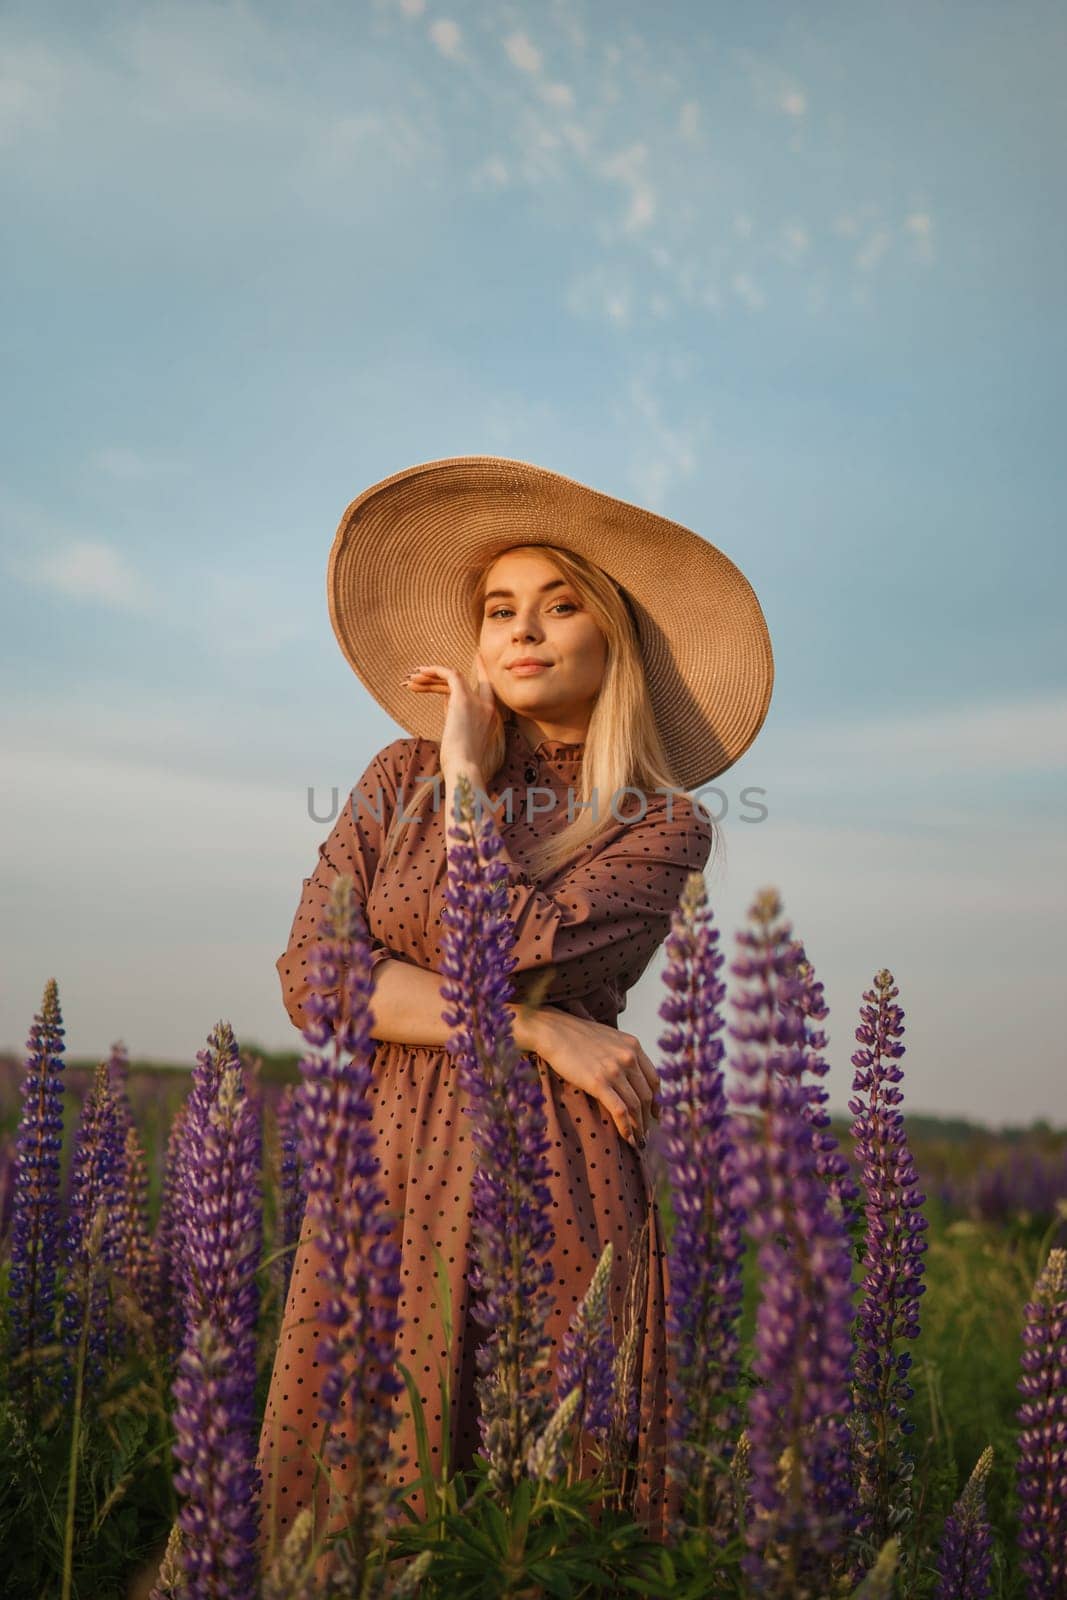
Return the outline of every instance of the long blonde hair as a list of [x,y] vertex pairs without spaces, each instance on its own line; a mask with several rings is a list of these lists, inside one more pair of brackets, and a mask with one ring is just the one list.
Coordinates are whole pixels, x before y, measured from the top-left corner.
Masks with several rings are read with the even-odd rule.
[[[610,800],[628,786],[650,792],[662,788],[685,793],[671,769],[657,727],[643,665],[637,628],[625,593],[604,570],[581,555],[556,545],[511,546],[534,550],[547,557],[575,590],[607,639],[607,657],[600,690],[587,728],[575,802],[577,816],[552,836],[538,842],[529,852],[526,871],[539,880],[550,875],[579,849],[615,824]],[[466,678],[472,690],[478,685],[474,657],[479,641],[490,562],[483,570],[470,597],[469,614],[473,642]],[[500,716],[490,743],[486,767],[486,790],[504,760],[507,742],[505,720],[513,714],[508,710]],[[424,775],[425,786],[410,803],[405,797],[404,816],[409,820],[425,810],[439,783],[439,774]],[[383,845],[380,864],[388,862],[399,840],[399,808]],[[600,797],[596,819],[591,809],[577,809],[578,801],[590,801],[594,793]],[[713,848],[720,839],[718,826],[712,822]],[[616,806],[623,811],[621,796]]]

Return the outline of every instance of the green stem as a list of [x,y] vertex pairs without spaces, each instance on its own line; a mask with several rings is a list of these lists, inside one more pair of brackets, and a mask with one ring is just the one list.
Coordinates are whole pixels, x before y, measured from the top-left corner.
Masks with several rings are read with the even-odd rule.
[[79,1455],[84,1394],[84,1381],[92,1305],[92,1293],[94,1274],[91,1258],[87,1270],[84,1309],[76,1362],[74,1411],[67,1491],[61,1600],[70,1600],[73,1580],[73,1552]]

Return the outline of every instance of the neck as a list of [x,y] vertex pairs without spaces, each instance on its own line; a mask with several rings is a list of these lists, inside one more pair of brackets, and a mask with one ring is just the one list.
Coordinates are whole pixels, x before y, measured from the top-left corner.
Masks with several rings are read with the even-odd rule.
[[532,751],[543,740],[565,743],[584,743],[587,733],[588,721],[572,720],[568,722],[547,720],[542,722],[515,714],[513,721],[521,737]]

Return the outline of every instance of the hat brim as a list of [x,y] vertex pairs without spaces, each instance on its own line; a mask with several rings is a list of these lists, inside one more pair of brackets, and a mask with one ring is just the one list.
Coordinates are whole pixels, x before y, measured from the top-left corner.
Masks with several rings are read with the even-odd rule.
[[657,726],[679,784],[691,792],[731,767],[754,740],[767,714],[775,675],[771,643],[763,612],[748,579],[720,549],[681,524],[533,464],[495,456],[465,456],[418,463],[377,482],[352,501],[341,518],[328,560],[327,593],[330,619],[345,659],[376,700],[410,734],[439,741],[446,709],[443,697],[414,695],[403,687],[404,676],[426,656],[468,670],[473,648],[469,617],[470,595],[483,568],[506,547],[556,543],[594,561],[624,589],[632,602]]

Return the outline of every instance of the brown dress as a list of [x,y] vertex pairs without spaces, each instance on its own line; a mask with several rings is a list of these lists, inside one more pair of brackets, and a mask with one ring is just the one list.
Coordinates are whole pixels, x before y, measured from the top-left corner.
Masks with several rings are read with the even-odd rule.
[[[544,740],[532,751],[516,722],[508,721],[506,762],[486,787],[493,800],[512,789],[512,820],[504,804],[496,813],[509,869],[509,908],[515,931],[515,996],[547,966],[554,970],[545,1002],[615,1027],[626,996],[666,936],[687,875],[706,866],[711,844],[711,824],[686,795],[649,792],[644,819],[619,822],[539,884],[522,869],[532,844],[568,822],[568,789],[578,796],[583,745]],[[446,1347],[436,1302],[434,1245],[446,1261],[453,1308],[451,1464],[461,1470],[481,1448],[475,1393],[475,1351],[485,1332],[472,1315],[466,1273],[470,1243],[471,1136],[457,1090],[454,1060],[444,1048],[379,1041],[374,1053],[374,1121],[382,1181],[402,1245],[399,1357],[412,1371],[422,1397],[435,1469],[439,1466],[442,1428],[437,1366],[445,1366]],[[636,1512],[652,1536],[661,1539],[678,1508],[678,1489],[666,1476],[664,1460],[669,1410],[665,1240],[642,1154],[624,1139],[598,1100],[564,1080],[534,1054],[546,1091],[555,1244],[553,1250],[555,1308],[548,1330],[558,1347],[608,1238],[614,1245],[610,1300],[616,1341],[621,1334],[629,1246],[647,1217],[648,1280],[638,1371],[640,1385]],[[376,867],[397,801],[412,809],[417,777],[439,771],[437,743],[421,738],[398,738],[373,759],[319,851],[319,862],[304,886],[286,950],[277,963],[287,1011],[297,1027],[305,1025],[306,957],[337,873],[351,873],[366,912],[373,962],[392,957],[438,972],[442,953],[446,819],[443,798],[402,829],[399,848],[382,873]],[[264,1541],[273,1547],[311,1496],[318,1388],[317,1255],[305,1238],[297,1249],[261,1435]],[[406,1391],[401,1394],[394,1448],[406,1458],[394,1481],[407,1486],[420,1476]],[[632,791],[614,809],[625,814],[639,805]],[[417,1515],[425,1514],[421,1495],[411,1496]],[[642,1043],[655,1063],[656,1041]]]

